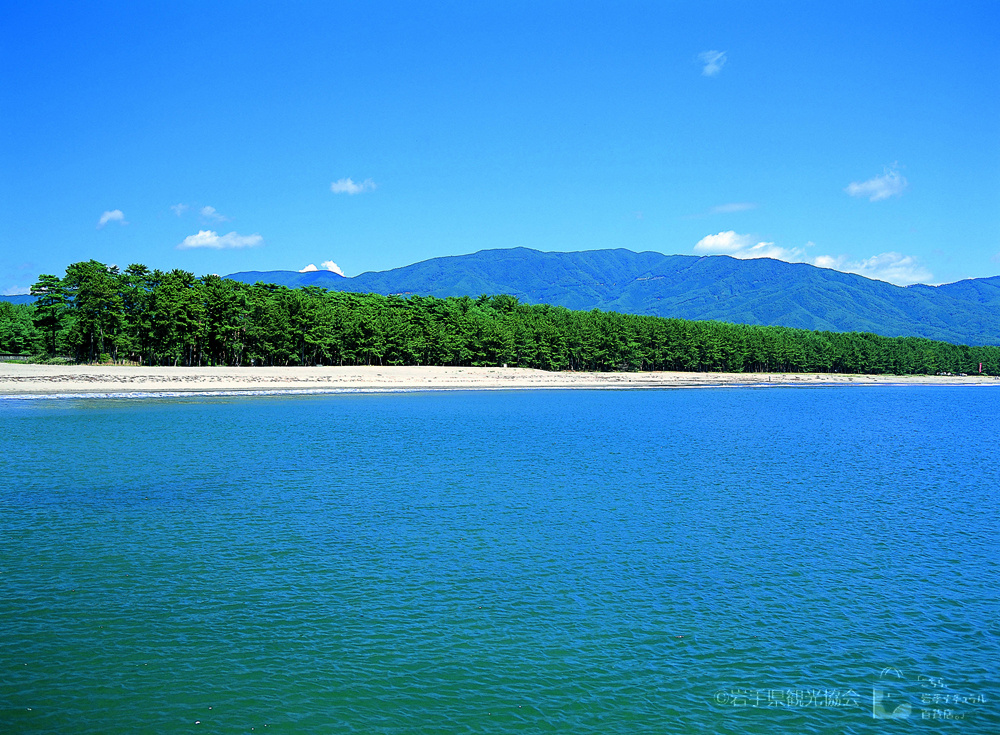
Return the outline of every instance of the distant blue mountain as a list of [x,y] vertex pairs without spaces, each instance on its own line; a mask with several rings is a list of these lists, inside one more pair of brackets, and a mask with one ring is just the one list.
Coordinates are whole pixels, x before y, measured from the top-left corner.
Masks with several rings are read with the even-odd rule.
[[887,336],[917,336],[963,344],[1000,344],[1000,277],[973,279],[940,286],[917,285],[905,287],[814,266],[768,259],[739,260],[726,256],[665,255],[653,252],[637,253],[622,249],[562,253],[515,248],[481,251],[468,255],[436,258],[383,272],[368,272],[349,279],[328,271],[307,272],[277,271],[235,273],[226,277],[247,283],[264,282],[292,287],[319,286],[330,290],[388,294],[416,294],[440,297],[506,293],[530,304],[544,303],[582,310],[598,309],[657,316],[834,331],[865,331]]
[[0,297],[0,301],[6,301],[15,304],[25,304],[34,303],[36,297],[29,295],[4,295]]

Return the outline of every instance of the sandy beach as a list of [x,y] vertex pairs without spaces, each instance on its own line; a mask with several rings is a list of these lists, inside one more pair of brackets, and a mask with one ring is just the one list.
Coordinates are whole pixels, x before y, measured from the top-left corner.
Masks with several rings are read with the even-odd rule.
[[285,391],[308,392],[491,389],[640,389],[732,386],[950,385],[1000,385],[1000,378],[985,376],[909,376],[825,374],[798,374],[655,372],[616,373],[552,372],[517,368],[398,367],[386,366],[338,367],[204,367],[198,368],[72,365],[54,366],[9,363],[0,365],[0,396],[153,393],[232,393]]

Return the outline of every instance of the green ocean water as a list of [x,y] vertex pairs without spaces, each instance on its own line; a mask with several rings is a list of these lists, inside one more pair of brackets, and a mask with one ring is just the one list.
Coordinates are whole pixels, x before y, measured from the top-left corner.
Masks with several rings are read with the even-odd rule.
[[768,733],[1000,733],[1000,468],[1000,392],[991,388],[854,387],[625,391],[454,392],[364,395],[0,400],[0,733]]

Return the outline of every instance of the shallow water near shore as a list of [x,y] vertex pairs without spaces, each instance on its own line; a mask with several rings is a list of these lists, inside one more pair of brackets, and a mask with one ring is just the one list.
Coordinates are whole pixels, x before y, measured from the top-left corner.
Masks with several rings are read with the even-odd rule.
[[1000,542],[997,534],[1000,394],[987,388],[881,387],[595,391],[509,391],[290,396],[6,400],[0,403],[0,732],[434,733],[572,732],[577,733],[827,733],[914,732],[989,733],[1000,731]]

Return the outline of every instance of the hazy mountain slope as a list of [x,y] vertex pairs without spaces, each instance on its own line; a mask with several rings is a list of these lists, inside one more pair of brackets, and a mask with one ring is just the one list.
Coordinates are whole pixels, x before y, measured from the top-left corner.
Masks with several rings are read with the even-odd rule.
[[636,253],[621,249],[549,254],[520,247],[432,259],[405,267],[346,278],[327,272],[253,272],[232,274],[229,278],[250,283],[261,281],[291,286],[318,285],[332,290],[384,293],[411,293],[438,297],[506,293],[529,303],[546,303],[584,310],[595,308],[631,313],[691,319],[710,319],[749,324],[767,324],[830,331],[866,331],[889,336],[919,336],[966,344],[1000,344],[1000,277],[968,280],[942,286],[899,286],[809,265],[765,259],[739,260],[724,256],[669,256],[652,252]]
[[984,307],[996,309],[1000,307],[1000,276],[986,278],[968,279],[935,287],[923,285],[915,285],[907,288],[910,289],[935,292],[945,294],[957,299],[977,304]]
[[1000,338],[1000,312],[971,303],[964,292],[955,294],[929,286],[921,289],[904,288],[854,275],[810,266],[763,259],[741,261],[724,257],[694,259],[686,269],[655,280],[630,284],[610,308],[639,313],[662,313],[666,307],[675,316],[686,318],[704,318],[815,329],[870,331],[891,336],[911,334],[952,341],[969,339],[978,343],[982,335],[992,334],[994,340]]

